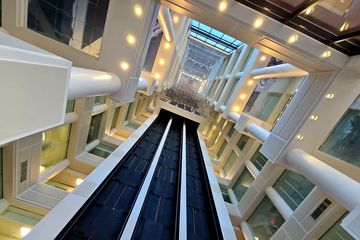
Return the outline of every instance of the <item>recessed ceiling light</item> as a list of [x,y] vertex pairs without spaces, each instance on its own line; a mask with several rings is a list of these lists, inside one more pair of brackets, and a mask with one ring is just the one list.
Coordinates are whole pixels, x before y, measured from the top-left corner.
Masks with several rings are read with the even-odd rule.
[[315,6],[311,6],[307,8],[306,9],[304,12],[305,15],[309,15],[313,13],[315,9]]
[[134,35],[130,34],[127,34],[126,39],[129,45],[134,45],[136,43],[136,39]]
[[351,24],[347,21],[345,21],[342,25],[339,30],[341,32],[348,30],[348,29],[350,25]]
[[25,227],[21,227],[20,229],[20,233],[21,237],[25,237],[31,230],[31,228]]
[[290,36],[288,40],[288,43],[291,44],[297,41],[298,39],[298,35],[296,34],[294,34]]
[[133,9],[136,16],[141,17],[143,14],[143,10],[141,6],[137,4],[133,7],[135,8]]
[[246,83],[250,86],[253,85],[254,81],[255,80],[250,80]]
[[159,80],[161,76],[160,75],[159,73],[155,73],[154,76],[155,79],[158,80]]
[[310,119],[315,121],[318,120],[319,116],[317,115],[312,115],[311,114]]
[[262,62],[266,60],[266,56],[264,55],[263,54],[260,58],[261,63]]
[[300,134],[299,133],[296,137],[297,140],[302,141],[304,138],[304,136]]
[[173,18],[174,23],[178,23],[179,21],[179,17],[176,15],[174,15]]
[[171,45],[170,43],[166,42],[164,45],[165,50],[166,49],[170,49]]
[[260,17],[256,19],[253,24],[254,28],[258,28],[261,27],[264,21],[264,19]]
[[334,98],[335,94],[333,93],[329,93],[325,95],[325,99],[326,98],[330,100]]
[[77,185],[77,186],[81,184],[84,180],[80,178],[76,178],[75,184]]
[[321,56],[321,58],[329,58],[331,55],[331,51],[327,50],[328,51],[324,51]]
[[123,60],[120,64],[121,69],[125,71],[128,70],[130,66],[128,62],[124,61]]
[[220,12],[224,12],[227,8],[228,4],[226,0],[222,0],[219,2],[218,9]]
[[246,94],[241,94],[240,97],[241,100],[244,100],[246,98]]
[[164,65],[165,63],[165,61],[162,57],[159,61],[160,66],[161,65]]

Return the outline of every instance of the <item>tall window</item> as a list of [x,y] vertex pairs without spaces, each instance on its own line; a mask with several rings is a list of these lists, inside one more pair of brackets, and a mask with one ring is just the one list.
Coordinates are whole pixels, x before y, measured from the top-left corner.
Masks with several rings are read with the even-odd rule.
[[236,129],[234,127],[234,123],[231,123],[230,126],[230,128],[227,135],[229,135],[227,136],[231,138],[234,133]]
[[260,147],[261,149],[262,145],[261,143],[260,146],[259,146],[254,154],[250,160],[260,172],[262,168],[263,168],[267,161],[267,159],[260,151]]
[[314,184],[301,175],[291,171],[285,170],[275,183],[273,187],[285,201],[294,211],[297,208],[311,191],[314,187]]
[[333,130],[324,143],[320,146],[320,150],[328,154],[347,162],[356,166],[360,168],[360,97],[358,97],[350,107],[348,110],[337,124]]
[[102,113],[92,116],[90,125],[89,130],[88,138],[87,139],[87,143],[89,143],[97,139],[98,139],[99,132],[100,130],[103,113]]
[[238,141],[237,143],[237,147],[242,151],[246,145],[248,141],[248,140],[251,138],[246,135],[242,135]]
[[337,239],[342,240],[355,240],[351,235],[342,228],[340,224],[341,224],[342,220],[346,217],[348,213],[346,213],[320,238],[320,240],[333,240]]
[[93,56],[99,56],[105,23],[109,1],[109,0],[94,1],[92,0],[68,0],[64,1],[48,0],[30,0],[28,6],[28,11],[27,26],[28,28],[48,37],[63,43],[87,53]]
[[96,96],[94,102],[94,106],[101,105],[101,104],[105,104],[106,100],[106,96]]
[[68,100],[67,102],[66,109],[66,113],[69,113],[74,111],[75,101],[76,100]]
[[227,142],[225,139],[222,144],[217,153],[217,158],[219,159],[223,152],[227,144]]
[[277,93],[269,93],[265,102],[259,113],[258,113],[256,117],[264,121],[266,121],[269,117],[278,103],[282,95]]
[[240,201],[242,197],[243,197],[247,190],[253,182],[254,180],[254,178],[247,168],[246,167],[238,178],[233,187],[233,191],[238,201]]
[[42,137],[42,152],[41,150],[40,172],[56,164],[61,161],[66,159],[69,139],[71,126],[69,125],[62,126],[43,132]]
[[276,207],[275,207],[266,195],[258,206],[254,211],[247,221],[251,228],[254,234],[255,239],[259,239],[263,240],[266,239],[270,239],[273,234],[278,230],[285,221],[278,211]]
[[227,176],[231,169],[234,164],[235,163],[238,156],[234,151],[232,151],[226,163],[223,168],[225,175]]
[[115,110],[111,125],[111,129],[112,129],[116,128],[116,124],[119,116],[120,108],[121,107],[117,107]]
[[4,149],[0,148],[0,199],[4,198],[3,197],[3,150]]

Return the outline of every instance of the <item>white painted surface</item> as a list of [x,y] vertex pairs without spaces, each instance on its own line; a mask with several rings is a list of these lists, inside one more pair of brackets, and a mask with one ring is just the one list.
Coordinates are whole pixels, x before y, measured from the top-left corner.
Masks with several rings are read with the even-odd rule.
[[138,84],[137,86],[137,90],[146,90],[148,88],[148,84],[147,80],[143,78],[139,78]]
[[280,195],[277,193],[275,189],[271,187],[267,187],[265,190],[266,194],[285,220],[288,220],[291,216],[293,213],[293,211]]
[[297,77],[304,76],[308,74],[307,72],[300,69],[290,64],[287,63],[274,66],[266,67],[258,69],[256,69],[251,72],[251,76],[255,79],[272,78],[278,78]]
[[166,140],[169,131],[171,126],[172,121],[172,117],[168,123],[156,152],[152,161],[149,169],[145,179],[143,183],[139,193],[134,204],[130,215],[127,220],[127,223],[123,231],[122,235],[120,239],[125,240],[130,239],[136,226],[137,221],[141,212],[142,207],[146,197],[148,190],[158,162]]
[[71,100],[78,98],[85,97],[103,95],[111,94],[119,91],[121,86],[121,82],[119,78],[115,74],[106,72],[76,67],[72,67],[70,77],[69,86],[69,90],[68,99]]
[[270,132],[263,128],[253,123],[250,123],[250,124],[246,126],[245,130],[250,133],[258,139],[259,141],[264,142],[265,142],[268,137],[269,137],[270,133]]
[[161,6],[159,10],[158,17],[159,23],[164,34],[166,41],[170,42],[174,41],[175,35],[174,28],[171,16],[170,11],[168,8]]

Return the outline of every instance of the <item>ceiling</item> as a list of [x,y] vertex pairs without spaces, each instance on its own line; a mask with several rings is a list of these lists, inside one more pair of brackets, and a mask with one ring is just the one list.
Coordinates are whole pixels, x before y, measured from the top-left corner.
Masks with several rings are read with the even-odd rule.
[[245,5],[270,17],[316,39],[321,42],[342,52],[351,56],[360,54],[360,0],[235,0],[238,2]]

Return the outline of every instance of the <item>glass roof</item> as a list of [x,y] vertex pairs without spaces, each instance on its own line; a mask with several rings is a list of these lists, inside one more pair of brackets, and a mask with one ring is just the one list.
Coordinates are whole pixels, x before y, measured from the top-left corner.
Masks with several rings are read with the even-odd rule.
[[350,56],[360,54],[360,19],[359,15],[360,9],[360,0],[264,0],[235,0],[285,24],[316,39],[321,42],[334,48]]
[[233,51],[239,47],[239,46],[243,43],[238,40],[217,30],[210,27],[204,24],[197,22],[199,21],[192,20],[191,25],[190,32],[191,36],[216,48],[227,53],[229,53]]

